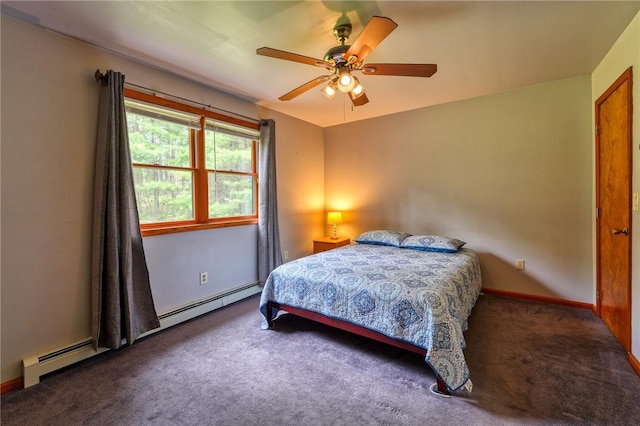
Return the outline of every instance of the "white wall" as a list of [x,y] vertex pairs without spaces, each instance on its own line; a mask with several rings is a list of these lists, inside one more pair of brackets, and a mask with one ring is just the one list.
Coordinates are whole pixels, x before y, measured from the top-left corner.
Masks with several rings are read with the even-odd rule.
[[[95,69],[122,71],[126,76],[126,81],[215,106],[253,118],[275,118],[277,131],[278,181],[280,192],[282,245],[290,251],[290,258],[311,253],[310,240],[323,231],[321,222],[323,199],[322,130],[318,127],[266,109],[258,109],[254,104],[39,28],[2,16],[1,27],[1,80],[2,156],[1,160],[2,202],[1,335],[1,383],[22,376],[21,362],[23,358],[63,346],[90,337],[91,231],[94,160],[99,87],[94,78]],[[257,231],[254,225],[143,238],[158,314],[257,280]],[[199,271],[209,271],[210,285],[200,286],[198,280]],[[314,199],[312,204],[300,202],[308,196]]]
[[[252,283],[257,281],[257,226],[253,225],[146,237],[143,239],[156,311],[160,315],[181,306]],[[199,272],[208,271],[208,285],[199,285]]]
[[[592,237],[592,165],[590,76],[580,76],[493,95],[333,127],[325,128],[325,195],[327,208],[347,210],[342,230],[354,237],[368,229],[393,229],[410,233],[443,235],[460,238],[480,254],[484,287],[593,304]],[[526,271],[515,270],[515,259],[526,260]]]
[[[633,67],[633,107],[632,130],[633,134],[632,151],[633,160],[632,179],[632,192],[640,192],[640,70],[640,12],[632,21],[610,50],[604,59],[592,73],[592,105],[627,68]],[[636,359],[640,361],[640,212],[634,211],[632,215],[632,304],[632,353]],[[592,114],[593,120],[592,128],[595,127],[595,109]],[[595,135],[592,143],[595,147]],[[594,252],[594,266],[595,264],[595,250]],[[595,165],[595,153],[593,159]],[[595,229],[595,218],[593,226]],[[595,247],[595,240],[592,245]]]

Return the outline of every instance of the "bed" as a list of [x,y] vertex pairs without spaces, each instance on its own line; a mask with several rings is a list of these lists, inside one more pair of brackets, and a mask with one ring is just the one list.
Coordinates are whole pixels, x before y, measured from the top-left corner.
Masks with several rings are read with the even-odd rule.
[[436,383],[431,389],[438,393],[448,395],[460,389],[471,390],[472,384],[463,352],[465,345],[463,333],[467,328],[467,321],[481,290],[481,272],[477,255],[460,240],[434,236],[413,236],[399,232],[382,230],[365,232],[356,239],[358,243],[315,254],[286,263],[272,271],[265,283],[260,302],[263,329],[273,328],[275,315],[281,310],[393,345],[423,355],[426,363],[435,373]]

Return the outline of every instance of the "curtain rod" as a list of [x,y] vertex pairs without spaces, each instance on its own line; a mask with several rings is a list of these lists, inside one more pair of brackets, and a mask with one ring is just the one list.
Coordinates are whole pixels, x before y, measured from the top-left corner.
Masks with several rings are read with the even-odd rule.
[[[167,93],[160,91],[148,88],[137,84],[129,83],[125,81],[125,85],[132,86],[141,89],[145,90],[155,95],[159,94],[173,98],[178,100],[187,102],[206,108],[222,112],[236,116],[256,123],[260,123],[260,120],[240,114],[212,106],[212,105],[203,103]],[[106,79],[107,75],[102,73],[97,69],[95,73],[95,79],[103,85],[107,85]]]

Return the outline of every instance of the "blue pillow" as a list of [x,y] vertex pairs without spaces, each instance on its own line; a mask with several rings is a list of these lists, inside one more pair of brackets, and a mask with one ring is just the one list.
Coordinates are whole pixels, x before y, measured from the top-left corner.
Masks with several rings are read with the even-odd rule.
[[410,234],[395,231],[385,230],[374,230],[365,232],[355,239],[355,241],[361,244],[368,244],[400,247],[400,245]]
[[402,248],[406,248],[425,251],[442,252],[450,253],[457,252],[462,246],[466,244],[465,242],[458,239],[439,236],[414,235],[407,238],[402,241],[401,246]]

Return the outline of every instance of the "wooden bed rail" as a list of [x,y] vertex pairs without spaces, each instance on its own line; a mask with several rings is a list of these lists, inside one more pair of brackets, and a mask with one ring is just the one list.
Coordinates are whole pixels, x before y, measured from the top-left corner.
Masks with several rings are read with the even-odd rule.
[[[422,348],[403,341],[397,340],[383,334],[352,323],[320,314],[316,312],[310,311],[271,301],[267,301],[266,310],[267,315],[266,319],[270,330],[274,325],[274,321],[272,317],[273,309],[279,309],[300,317],[312,320],[320,323],[361,336],[368,338],[408,351],[419,354],[424,357],[426,356],[426,350]],[[451,394],[444,383],[438,375],[434,372],[437,382],[437,393],[447,396]]]

